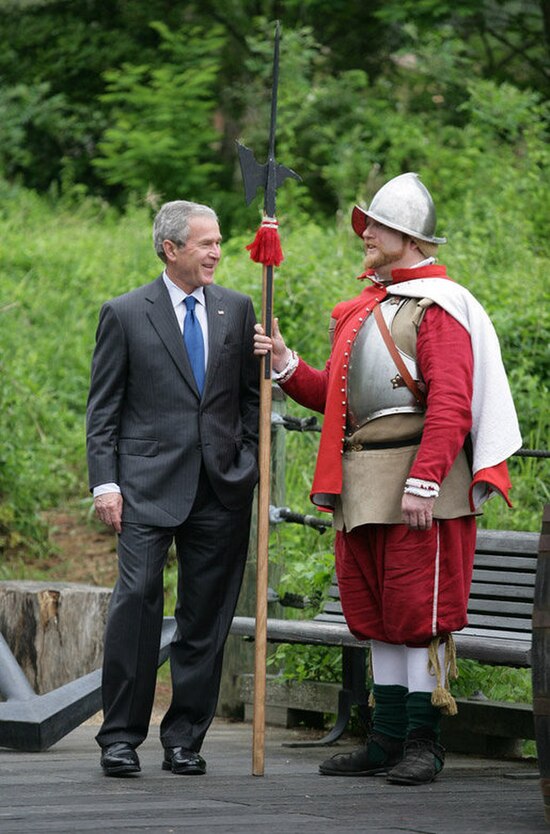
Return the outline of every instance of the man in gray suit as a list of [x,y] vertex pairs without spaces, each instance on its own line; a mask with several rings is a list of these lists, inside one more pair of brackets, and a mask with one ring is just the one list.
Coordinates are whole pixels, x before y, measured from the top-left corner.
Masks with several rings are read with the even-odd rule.
[[257,479],[258,368],[253,352],[254,312],[250,297],[214,284],[214,274],[221,255],[221,237],[216,213],[207,206],[178,200],[164,204],[154,220],[154,246],[166,269],[155,281],[105,303],[101,310],[92,367],[87,416],[87,443],[90,486],[99,518],[117,532],[119,576],[113,594],[106,630],[102,688],[104,720],[96,739],[102,749],[101,765],[106,775],[121,776],[141,770],[136,749],[147,735],[154,697],[163,608],[163,571],[170,545],[175,542],[178,564],[177,632],[170,649],[172,701],[159,730],[164,752],[163,769],[179,774],[203,774],[207,767],[199,752],[217,705],[224,645],[234,613],[246,559],[253,492]]

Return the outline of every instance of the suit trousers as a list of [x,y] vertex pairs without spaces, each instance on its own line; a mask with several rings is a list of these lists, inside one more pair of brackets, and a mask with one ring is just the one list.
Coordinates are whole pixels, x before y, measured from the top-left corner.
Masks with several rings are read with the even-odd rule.
[[102,686],[104,721],[96,739],[101,747],[123,740],[137,747],[147,736],[154,698],[164,603],[163,573],[170,546],[175,543],[178,566],[177,600],[175,614],[177,629],[170,650],[172,702],[161,723],[160,736],[164,747],[182,747],[199,752],[208,728],[215,715],[220,685],[224,647],[236,606],[247,556],[252,499],[242,510],[227,510],[213,492],[203,467],[192,511],[182,524],[173,528],[124,523],[118,542],[119,577],[114,589],[106,628]]

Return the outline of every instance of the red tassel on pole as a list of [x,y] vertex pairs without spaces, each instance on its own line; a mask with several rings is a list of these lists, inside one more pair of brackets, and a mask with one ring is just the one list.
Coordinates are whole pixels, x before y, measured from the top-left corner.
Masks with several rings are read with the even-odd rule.
[[255,262],[268,266],[279,266],[284,258],[279,237],[277,220],[273,217],[264,216],[261,224],[257,231],[254,241],[245,247],[250,253],[250,258]]

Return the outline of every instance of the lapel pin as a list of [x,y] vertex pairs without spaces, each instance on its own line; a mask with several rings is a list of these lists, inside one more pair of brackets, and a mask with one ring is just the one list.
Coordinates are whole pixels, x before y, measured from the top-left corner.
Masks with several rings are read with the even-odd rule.
[[224,315],[225,311],[223,310],[218,310],[218,315]]

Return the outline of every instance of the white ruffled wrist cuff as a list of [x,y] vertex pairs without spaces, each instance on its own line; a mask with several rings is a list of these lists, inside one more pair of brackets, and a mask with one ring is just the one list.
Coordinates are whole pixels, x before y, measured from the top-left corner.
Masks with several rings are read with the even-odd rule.
[[424,498],[436,498],[439,496],[440,486],[435,482],[422,480],[415,478],[408,478],[405,484],[404,493],[418,496]]
[[272,371],[272,380],[280,383],[284,383],[290,378],[298,366],[299,358],[295,351],[291,351],[291,355],[284,369],[280,372]]

